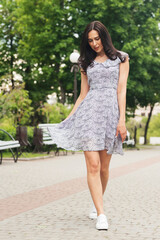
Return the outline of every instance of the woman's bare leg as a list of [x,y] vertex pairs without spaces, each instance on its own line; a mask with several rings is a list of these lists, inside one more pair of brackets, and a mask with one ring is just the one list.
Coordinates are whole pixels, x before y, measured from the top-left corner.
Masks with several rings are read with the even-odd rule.
[[90,192],[95,206],[97,210],[97,215],[99,215],[102,213],[104,213],[103,206],[103,193],[101,180],[100,173],[101,166],[99,152],[97,151],[85,151],[84,153],[86,161],[87,171],[87,180]]
[[104,193],[108,182],[109,176],[109,166],[111,158],[112,155],[107,154],[106,150],[101,150],[103,151],[99,151],[100,159],[101,167],[100,171],[100,175],[102,186],[102,190],[104,195]]

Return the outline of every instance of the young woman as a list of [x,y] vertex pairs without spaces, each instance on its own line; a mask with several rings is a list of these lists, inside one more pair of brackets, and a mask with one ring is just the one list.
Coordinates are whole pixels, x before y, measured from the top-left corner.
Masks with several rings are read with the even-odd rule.
[[104,212],[103,205],[103,197],[107,184],[109,176],[109,166],[112,154],[114,153],[123,154],[122,143],[125,139],[127,133],[125,123],[126,93],[126,88],[129,69],[129,57],[127,53],[118,50],[113,46],[111,38],[105,26],[100,21],[93,21],[86,26],[82,38],[79,61],[79,64],[81,72],[81,91],[72,111],[66,119],[59,124],[55,124],[48,129],[56,145],[65,149],[74,151],[83,150],[85,157],[87,169],[87,180],[92,199],[94,204],[93,209],[89,215],[91,219],[97,218],[96,227],[99,230],[108,230],[108,225],[107,218]]

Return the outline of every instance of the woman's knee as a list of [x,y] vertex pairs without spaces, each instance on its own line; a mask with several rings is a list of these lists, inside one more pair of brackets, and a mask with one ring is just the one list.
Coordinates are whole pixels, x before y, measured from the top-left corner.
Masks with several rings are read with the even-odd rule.
[[101,175],[108,176],[109,174],[109,170],[108,166],[102,166],[101,164],[101,168],[100,171]]
[[100,160],[97,154],[89,154],[85,156],[86,158],[87,167],[87,171],[92,174],[96,174],[96,173],[100,172]]
[[91,162],[90,162],[88,171],[90,172],[88,173],[95,174],[97,173],[100,172],[100,162],[98,161],[93,161]]

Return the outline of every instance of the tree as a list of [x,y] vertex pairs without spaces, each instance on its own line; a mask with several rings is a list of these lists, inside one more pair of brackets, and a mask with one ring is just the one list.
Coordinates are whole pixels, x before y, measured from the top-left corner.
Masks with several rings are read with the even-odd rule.
[[16,65],[17,59],[17,48],[19,37],[19,36],[15,34],[15,18],[14,11],[16,7],[16,3],[14,0],[10,0],[6,1],[7,0],[2,0],[0,6],[0,85],[5,81],[8,85],[10,81],[13,90],[15,86],[15,81],[14,74],[17,70],[17,63]]
[[31,101],[29,98],[28,91],[24,90],[24,86],[20,86],[19,88],[16,88],[10,92],[5,94],[1,94],[0,100],[1,106],[1,111],[0,118],[3,118],[7,116],[9,118],[13,119],[13,122],[16,127],[17,124],[22,125],[27,125],[31,123],[31,117],[33,114],[33,109],[31,106]]
[[69,53],[71,53],[74,48],[74,39],[72,31],[69,27],[67,21],[69,10],[67,9],[68,1],[63,1],[47,0],[49,1],[35,0],[32,1],[23,0],[17,1],[18,7],[16,14],[17,14],[17,30],[22,34],[22,38],[19,42],[18,52],[24,61],[26,62],[22,64],[22,72],[23,78],[26,83],[26,89],[29,90],[30,96],[33,101],[35,109],[39,107],[39,102],[42,101],[42,102],[46,101],[47,95],[53,91],[57,92],[60,102],[65,103],[65,93],[67,90],[71,92],[72,84],[71,73],[70,75],[71,64],[69,61]]

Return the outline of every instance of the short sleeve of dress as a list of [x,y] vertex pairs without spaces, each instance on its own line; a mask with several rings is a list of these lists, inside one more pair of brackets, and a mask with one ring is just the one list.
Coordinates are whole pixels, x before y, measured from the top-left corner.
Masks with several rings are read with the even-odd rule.
[[128,56],[128,60],[130,60],[129,54],[125,52],[121,51],[119,51],[123,57]]

